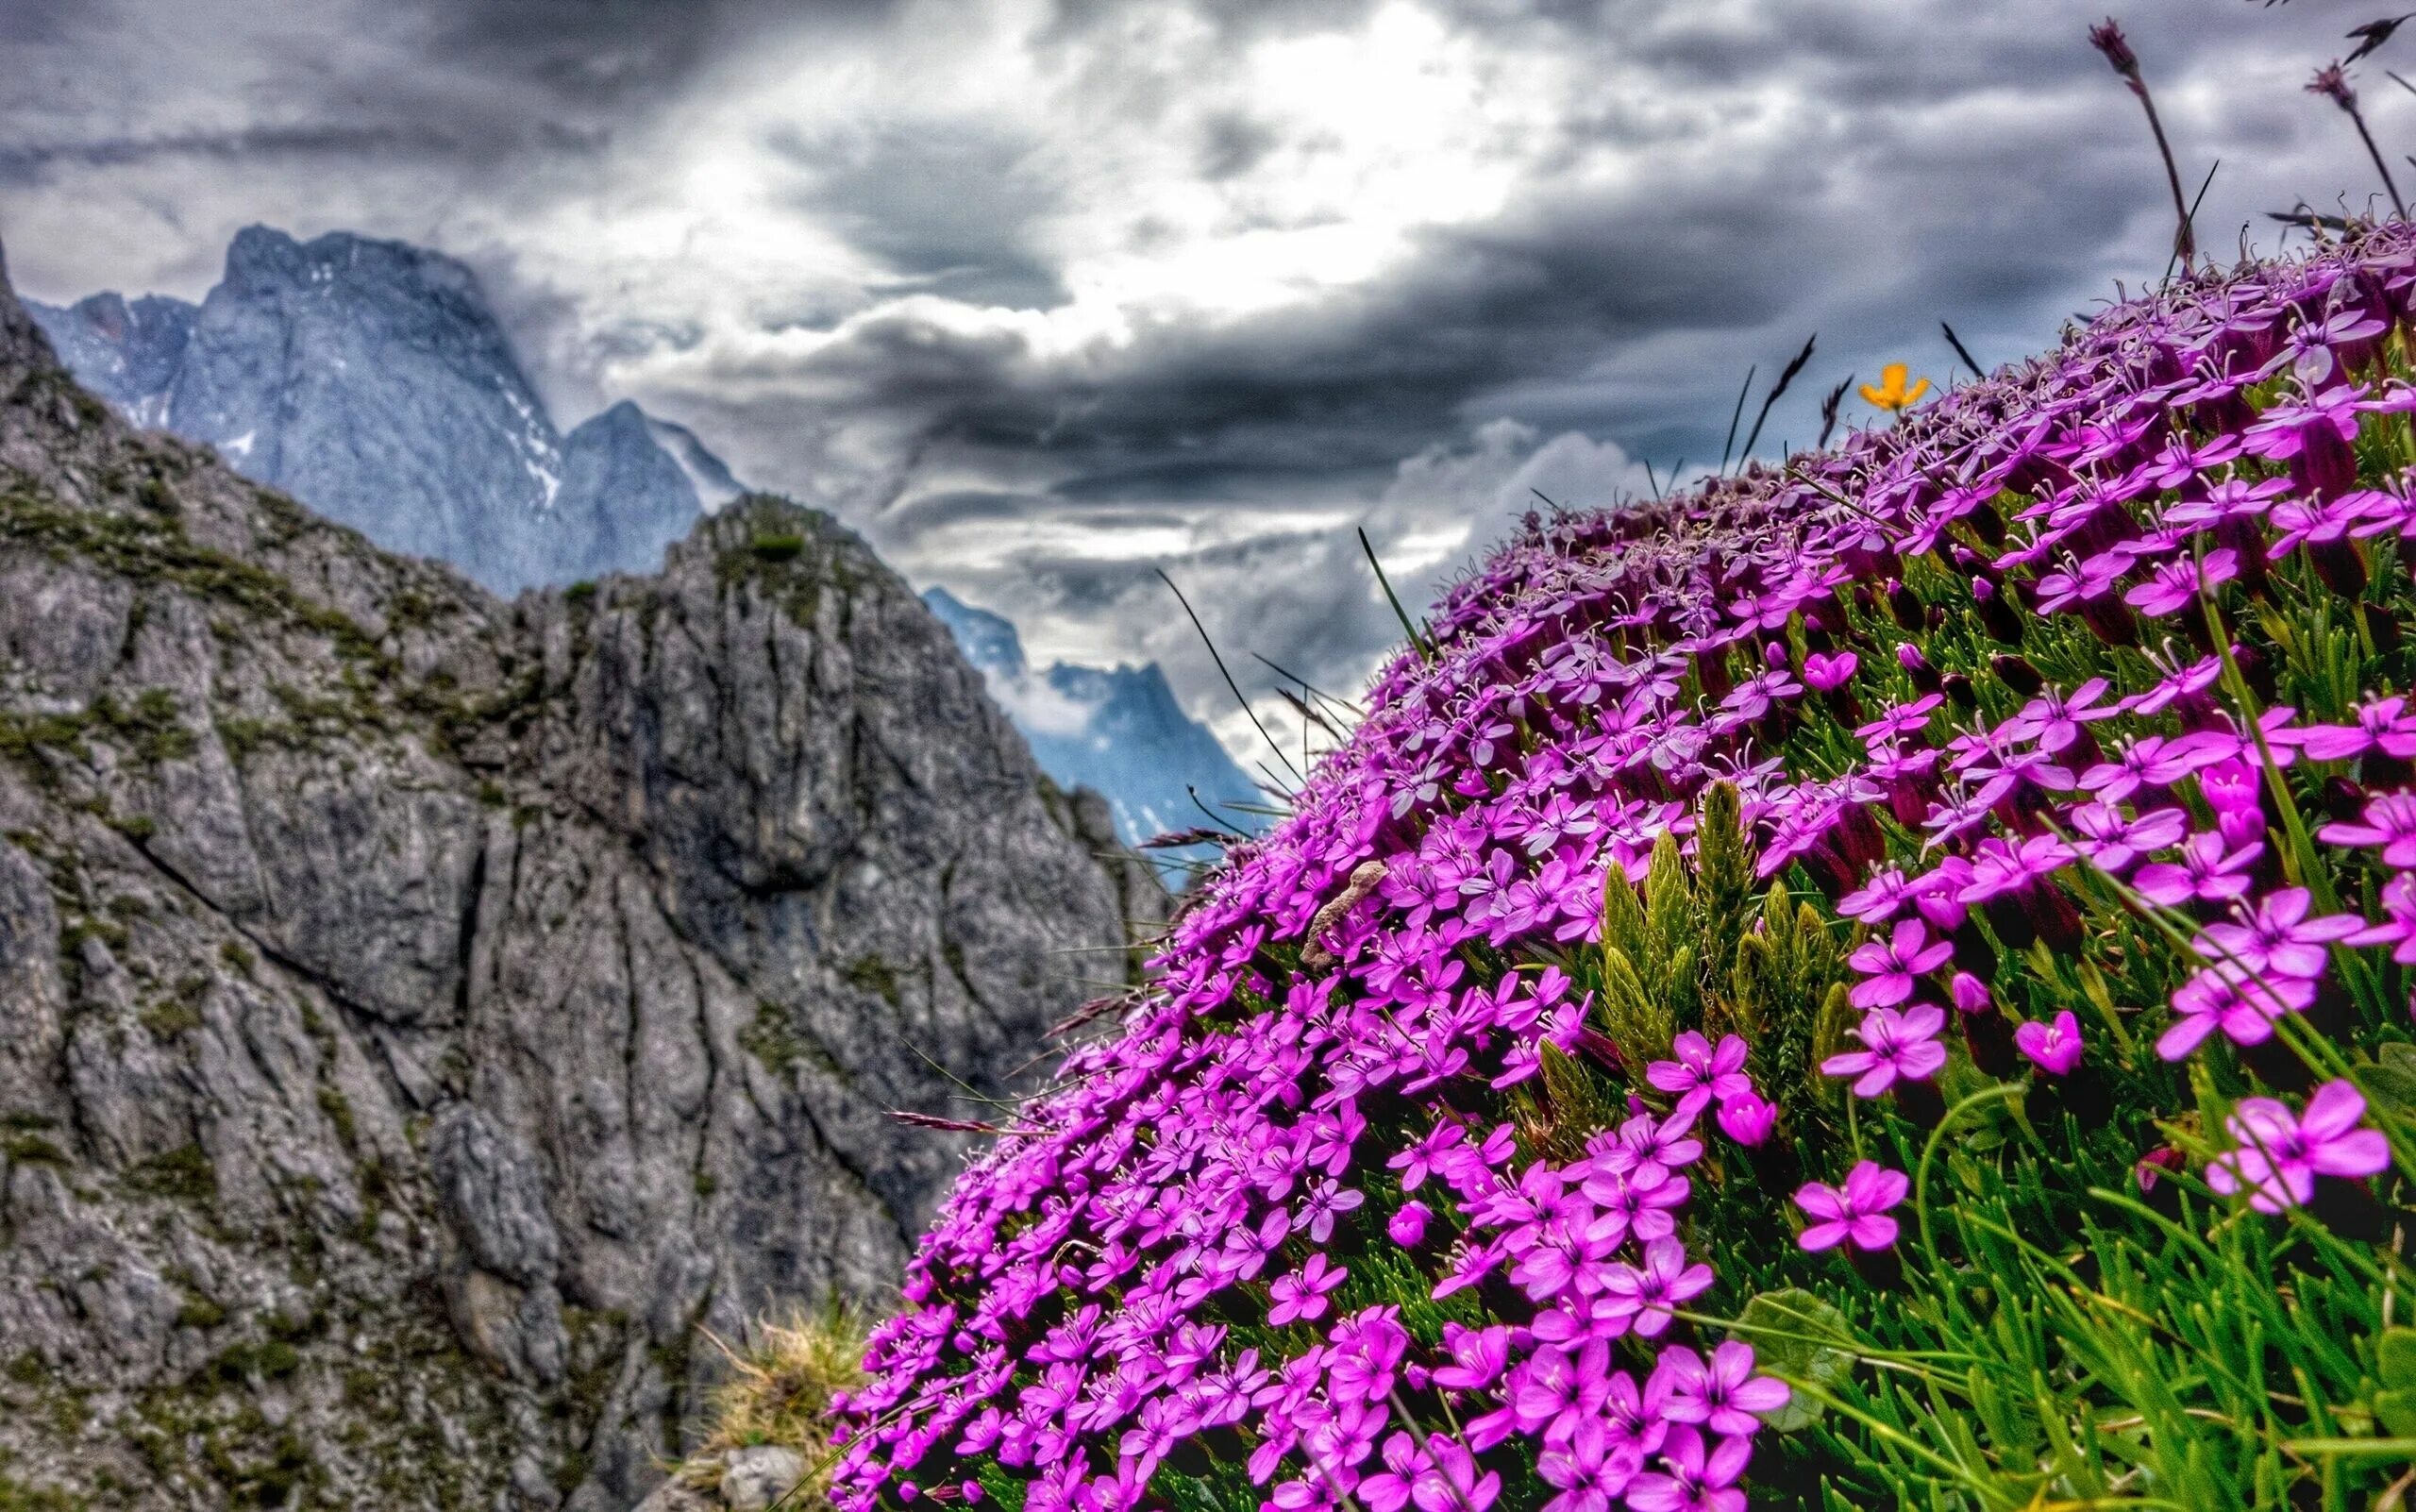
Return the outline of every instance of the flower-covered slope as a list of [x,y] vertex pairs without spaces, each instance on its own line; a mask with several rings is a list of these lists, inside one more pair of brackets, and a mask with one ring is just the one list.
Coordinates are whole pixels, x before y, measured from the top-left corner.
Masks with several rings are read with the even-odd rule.
[[[2374,1353],[2403,1262],[2379,1245],[2410,1153],[2405,967],[2416,960],[2416,717],[2408,704],[2409,345],[2416,237],[2392,225],[2300,261],[2257,264],[2109,310],[2053,356],[1955,391],[1888,428],[1651,507],[1535,520],[1459,587],[1374,687],[1362,728],[1311,774],[1284,826],[1233,853],[1167,938],[1152,985],[959,1181],[842,1416],[841,1506],[994,1500],[1029,1508],[1734,1509],[1755,1498],[1844,1506],[1891,1494],[1974,1507],[2096,1495],[2192,1504],[2360,1484],[2374,1456],[2307,1442],[2391,1441],[2392,1374]],[[2255,1338],[2201,1337],[2204,1314],[2255,1313]]]

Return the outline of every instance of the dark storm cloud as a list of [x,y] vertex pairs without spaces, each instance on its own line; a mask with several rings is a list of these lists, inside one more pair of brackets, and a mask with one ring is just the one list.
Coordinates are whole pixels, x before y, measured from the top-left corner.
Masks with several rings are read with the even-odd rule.
[[[1029,73],[1016,90],[880,93],[866,109],[803,114],[776,90],[732,95],[731,76],[754,59],[850,59],[877,81],[982,34],[996,7],[744,0],[356,0],[292,9],[235,0],[0,0],[0,211],[95,238],[159,235],[158,268],[189,281],[215,263],[232,225],[366,206],[372,232],[439,241],[474,262],[551,391],[600,404],[615,373],[766,480],[848,511],[889,552],[1029,621],[1088,626],[1114,655],[1162,655],[1197,709],[1214,686],[1149,569],[1167,561],[1219,633],[1345,683],[1395,634],[1347,525],[1365,517],[1384,551],[1425,551],[1414,592],[1451,570],[1418,541],[1483,513],[1482,539],[1523,493],[1513,475],[1564,431],[1668,463],[1713,461],[1747,364],[1768,375],[1817,329],[1819,359],[1771,419],[1768,441],[1808,441],[1822,390],[1893,359],[1944,378],[1943,318],[1988,362],[2036,352],[2093,298],[2160,273],[2170,232],[2162,178],[2136,103],[2086,43],[2077,0],[1980,7],[1964,0],[1420,0],[1475,59],[1472,91],[1490,100],[1527,87],[1504,59],[1555,59],[1578,80],[1544,121],[1475,144],[1474,161],[1512,167],[1498,204],[1416,228],[1371,271],[1273,305],[1143,298],[1113,337],[1069,336],[1049,319],[1094,294],[1102,250],[1180,260],[1205,235],[1277,237],[1374,214],[1347,193],[1287,194],[1333,160],[1332,126],[1233,84],[1249,48],[1382,23],[1384,0],[1186,1],[1062,0],[1012,41]],[[2228,252],[2238,227],[2295,200],[2364,202],[2367,170],[2347,123],[2297,88],[2363,11],[2207,0],[2134,0],[2131,30],[2192,180],[2221,155],[2200,240]],[[680,131],[710,131],[715,153],[765,165],[765,253],[721,267],[708,243],[622,269],[563,252],[591,223],[545,215],[673,176]],[[2416,135],[2416,99],[2370,90],[2367,108],[2389,151]],[[178,74],[161,72],[159,38],[208,3],[250,24],[178,31]],[[1181,183],[1155,199],[1103,173],[1131,154]],[[829,276],[748,286],[793,242]],[[1619,455],[1604,448],[1572,474],[1600,492],[1625,486]],[[77,248],[34,246],[19,265],[79,277]],[[756,99],[761,119],[714,119],[730,98]]]
[[1212,182],[1231,178],[1256,166],[1279,143],[1280,135],[1277,127],[1238,111],[1225,111],[1212,116],[1204,126],[1199,151],[1199,171],[1201,177]]
[[871,28],[900,8],[893,0],[815,0],[804,7],[788,0],[403,0],[406,8],[425,18],[429,59],[441,65],[528,83],[553,101],[624,111],[669,98],[712,63],[767,34],[803,25],[836,40]]
[[159,135],[42,143],[0,144],[0,183],[28,184],[64,170],[118,167],[175,158],[196,158],[221,160],[352,157],[372,153],[441,154],[459,146],[459,139],[429,126],[329,126],[252,127],[234,131],[164,133]]
[[797,164],[805,178],[794,199],[898,274],[898,283],[873,288],[874,294],[923,291],[975,304],[1041,310],[1064,303],[1068,293],[1032,237],[1034,226],[1060,206],[1063,190],[1034,160],[1034,145],[970,120],[894,122],[805,137],[790,129],[772,134],[767,144]]

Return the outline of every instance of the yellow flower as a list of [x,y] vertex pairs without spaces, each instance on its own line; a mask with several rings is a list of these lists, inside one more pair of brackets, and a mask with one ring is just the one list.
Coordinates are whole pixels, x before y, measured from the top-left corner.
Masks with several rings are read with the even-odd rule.
[[1872,406],[1899,414],[1920,400],[1930,389],[1928,378],[1920,378],[1907,389],[1908,364],[1891,362],[1883,368],[1881,385],[1863,384],[1858,386],[1861,396]]

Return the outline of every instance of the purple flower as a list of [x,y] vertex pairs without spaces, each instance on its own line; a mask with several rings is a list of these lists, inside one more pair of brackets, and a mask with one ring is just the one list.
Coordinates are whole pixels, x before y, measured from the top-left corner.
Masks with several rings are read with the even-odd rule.
[[1667,1471],[1638,1474],[1627,1489],[1628,1506],[1636,1512],[1745,1512],[1747,1495],[1734,1484],[1741,1476],[1750,1455],[1750,1439],[1724,1438],[1706,1454],[1703,1436],[1691,1427],[1672,1428],[1661,1462]]
[[2125,593],[2124,602],[2156,618],[2194,608],[2201,591],[2209,591],[2238,577],[2237,553],[2228,547],[2207,552],[2203,564],[2192,559],[2181,559],[2162,563],[2153,570],[2150,580]]
[[1927,694],[1901,706],[1890,708],[1877,719],[1857,728],[1854,734],[1869,743],[1911,736],[1926,730],[1931,714],[1944,702],[1942,694]]
[[2090,802],[2072,809],[2068,818],[2075,836],[2072,847],[2100,871],[2119,877],[2149,852],[2179,844],[2187,829],[2187,815],[2180,809],[2163,808],[2132,817],[2107,802]]
[[2303,1114],[2294,1117],[2286,1105],[2273,1099],[2252,1098],[2240,1101],[2223,1127],[2240,1148],[2218,1156],[2208,1167],[2208,1185],[2223,1193],[2249,1190],[2251,1207],[2272,1214],[2310,1201],[2318,1175],[2356,1178],[2373,1175],[2388,1168],[2391,1157],[2384,1134],[2361,1126],[2366,1105],[2362,1095],[2347,1081],[2333,1081],[2319,1088],[2309,1099]]
[[1683,1244],[1675,1237],[1662,1237],[1648,1243],[1642,1267],[1619,1263],[1605,1274],[1602,1285],[1605,1297],[1619,1311],[1630,1317],[1632,1330],[1642,1337],[1654,1337],[1666,1330],[1671,1319],[1671,1308],[1708,1289],[1715,1278],[1708,1265],[1688,1263]]
[[1761,1424],[1756,1415],[1776,1411],[1791,1400],[1790,1387],[1774,1377],[1753,1375],[1756,1355],[1749,1344],[1732,1340],[1718,1345],[1708,1363],[1691,1348],[1672,1347],[1664,1351],[1654,1372],[1669,1383],[1668,1420],[1674,1423],[1695,1424],[1717,1436],[1750,1436]]
[[2314,1000],[2315,985],[2303,978],[2241,978],[2237,969],[2219,966],[2199,972],[2175,990],[2171,1003],[2177,1016],[2156,1042],[2157,1054],[2167,1061],[2182,1060],[2218,1028],[2234,1044],[2250,1047],[2272,1037],[2273,1022],[2286,1013],[2299,1012]]
[[1485,1388],[1501,1378],[1507,1365],[1511,1332],[1505,1325],[1474,1331],[1455,1322],[1447,1322],[1443,1329],[1443,1345],[1453,1362],[1434,1371],[1434,1383],[1444,1389],[1472,1391]]
[[1411,1498],[1420,1512],[1487,1512],[1499,1496],[1502,1477],[1494,1471],[1482,1471],[1468,1448],[1438,1435],[1429,1439],[1430,1466],[1416,1478]]
[[1816,1182],[1804,1184],[1795,1194],[1794,1202],[1816,1221],[1799,1236],[1799,1247],[1808,1252],[1823,1252],[1848,1240],[1856,1248],[1867,1251],[1881,1251],[1893,1245],[1899,1233],[1897,1221],[1883,1215],[1902,1202],[1911,1190],[1908,1177],[1866,1159],[1852,1168],[1840,1188]]
[[1602,1419],[1591,1419],[1579,1425],[1567,1442],[1544,1450],[1537,1459],[1538,1476],[1560,1493],[1542,1504],[1541,1512],[1608,1512],[1635,1477],[1643,1463],[1643,1453],[1633,1445],[1615,1441],[1610,1428]]
[[2340,493],[2355,481],[2356,462],[2349,445],[2359,432],[2359,400],[2365,392],[2364,385],[2340,384],[2296,400],[2286,397],[2265,408],[2257,421],[2243,432],[2244,449],[2249,455],[2291,462],[2292,478],[2304,488],[2327,496]]
[[2397,760],[2416,759],[2416,715],[2406,713],[2407,698],[2396,696],[2387,697],[2371,697],[2355,711],[2355,723],[2348,725],[2312,725],[2304,729],[2301,748],[2311,760],[2347,760],[2375,748]]
[[1322,1317],[1329,1308],[1328,1294],[1340,1286],[1348,1277],[1346,1268],[1331,1265],[1322,1253],[1314,1253],[1297,1273],[1277,1278],[1270,1288],[1272,1303],[1267,1319],[1270,1326],[1282,1326],[1296,1320],[1308,1321]]
[[1958,896],[1965,904],[1985,902],[2006,894],[2023,892],[2069,863],[2074,856],[2072,848],[2053,834],[2032,836],[2018,843],[1993,838],[1981,842],[1971,863],[1971,879]]
[[2251,882],[2247,870],[2264,851],[2263,843],[2255,842],[2231,849],[2218,832],[2205,832],[2191,835],[2183,843],[2181,859],[2176,863],[2156,863],[2140,867],[2132,885],[2147,901],[2172,908],[2195,900],[2224,901],[2244,896]]
[[[2079,786],[2107,803],[2121,802],[2141,789],[2163,789],[2205,766],[2221,760],[2235,747],[2212,732],[2204,731],[2172,740],[2154,735],[2141,736],[2109,761],[2090,767],[2081,775]],[[2141,708],[2142,713],[2157,712]]]
[[1334,1180],[1325,1180],[1311,1184],[1299,1217],[1300,1223],[1314,1243],[1322,1245],[1330,1241],[1337,1217],[1359,1208],[1365,1201],[1364,1194],[1355,1190],[1344,1188]]
[[2262,777],[2257,767],[2237,755],[2201,769],[2196,775],[2201,794],[2216,816],[2218,831],[2228,845],[2240,846],[2260,840],[2265,832]]
[[1724,1035],[1715,1050],[1703,1034],[1690,1030],[1677,1035],[1672,1048],[1676,1060],[1650,1063],[1645,1079],[1655,1088],[1677,1096],[1676,1113],[1691,1117],[1710,1102],[1752,1091],[1753,1084],[1743,1069],[1749,1051],[1744,1040],[1734,1034]]
[[1950,984],[1950,998],[1957,1012],[1968,1015],[1992,1012],[1995,1006],[1993,999],[1986,983],[1970,973],[1956,972]]
[[1413,1201],[1406,1203],[1391,1217],[1387,1224],[1387,1234],[1394,1243],[1404,1249],[1418,1249],[1424,1241],[1433,1214],[1423,1201]]
[[1596,1417],[1608,1397],[1609,1344],[1602,1339],[1586,1343],[1575,1357],[1557,1346],[1544,1345],[1511,1373],[1507,1401],[1520,1429],[1555,1443],[1569,1440],[1580,1424]]
[[1446,1119],[1408,1148],[1387,1160],[1387,1168],[1401,1171],[1401,1185],[1404,1192],[1416,1189],[1445,1158],[1447,1153],[1465,1139],[1467,1131],[1464,1124]]
[[2139,62],[2117,21],[2109,17],[2105,22],[2090,25],[2088,35],[2090,44],[2106,58],[2115,72],[2128,80],[2138,79],[2139,73]]
[[2035,743],[2039,750],[2051,753],[2065,750],[2082,738],[2086,724],[2110,718],[2122,711],[2112,705],[2098,706],[2110,686],[2104,678],[2092,678],[2068,695],[2053,689],[2046,690],[1999,729],[2010,738]]
[[2416,793],[2392,792],[2371,798],[2362,812],[2361,822],[2327,824],[2318,831],[2318,837],[2331,844],[2354,847],[2383,847],[2382,863],[2395,869],[2416,869]]
[[1852,679],[1858,667],[1858,656],[1851,650],[1833,653],[1811,653],[1804,660],[1804,681],[1813,691],[1826,693],[1841,686]]
[[1919,884],[1908,882],[1902,868],[1890,867],[1871,875],[1861,887],[1848,894],[1839,900],[1837,908],[1841,916],[1873,926],[1887,922],[1923,890]]
[[1716,1114],[1716,1120],[1723,1133],[1737,1143],[1750,1148],[1758,1147],[1768,1140],[1776,1123],[1777,1107],[1750,1089],[1732,1096],[1721,1102]]
[[2392,960],[2399,965],[2416,964],[2416,872],[2395,874],[2384,887],[2380,901],[2386,916],[2383,922],[2369,924],[2344,938],[2344,943],[2356,946],[2394,945]]
[[[2038,607],[2042,613],[2058,613],[2078,604],[2085,613],[2102,606],[2132,563],[2127,552],[2108,552],[2096,555],[2084,562],[2043,574],[2037,582]],[[2126,614],[2117,607],[2112,611],[2118,615]]]
[[1396,1432],[1387,1438],[1381,1456],[1384,1469],[1362,1479],[1352,1494],[1365,1512],[1400,1512],[1411,1504],[1416,1478],[1433,1462],[1418,1447],[1416,1439],[1407,1432]]
[[1899,1079],[1926,1080],[1946,1063],[1947,1050],[1937,1039],[1945,1025],[1944,1012],[1924,1003],[1901,1012],[1891,1008],[1870,1009],[1854,1032],[1867,1049],[1833,1056],[1822,1062],[1820,1069],[1826,1075],[1858,1077],[1852,1089],[1855,1096],[1868,1099],[1883,1096]]
[[2029,1021],[2017,1025],[2013,1037],[2016,1048],[2049,1076],[2065,1077],[2079,1064],[2084,1047],[2080,1024],[2072,1010],[2060,1011],[2052,1024]]
[[1918,919],[1898,920],[1887,941],[1871,940],[1857,948],[1848,958],[1848,964],[1866,977],[1850,991],[1850,1001],[1858,1008],[1887,1007],[1904,1001],[1913,994],[1916,979],[1937,968],[1952,957],[1953,946],[1947,941],[1930,942],[1924,923]]
[[2365,921],[2353,916],[2338,915],[2307,919],[2312,895],[2305,888],[2284,888],[2265,897],[2237,923],[2209,924],[2192,946],[2202,957],[2258,974],[2269,972],[2287,978],[2316,980],[2324,974],[2328,961],[2327,945],[2357,932]]

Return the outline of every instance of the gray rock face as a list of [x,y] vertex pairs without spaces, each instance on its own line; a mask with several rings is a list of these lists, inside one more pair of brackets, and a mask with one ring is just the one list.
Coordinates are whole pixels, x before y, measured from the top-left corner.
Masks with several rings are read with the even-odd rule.
[[1115,853],[1103,802],[1057,796],[934,617],[853,537],[820,516],[755,497],[729,506],[673,548],[662,574],[501,603],[441,567],[387,555],[170,437],[137,435],[66,377],[0,278],[0,1504],[183,1507],[628,1508],[687,1446],[720,1357],[697,1335],[831,1295],[877,1302],[963,1152],[963,1141],[889,1121],[892,1107],[979,1117],[948,1078],[1003,1092],[1054,1021],[1130,973],[1125,919],[1164,916],[1147,869]]
[[467,267],[426,249],[336,232],[304,244],[270,227],[251,227],[230,244],[223,280],[198,307],[171,299],[97,294],[68,308],[31,307],[72,373],[138,424],[211,445],[243,475],[284,491],[389,549],[446,560],[498,592],[659,566],[665,545],[687,534],[700,511],[739,492],[725,467],[690,434],[622,404],[561,436]]

